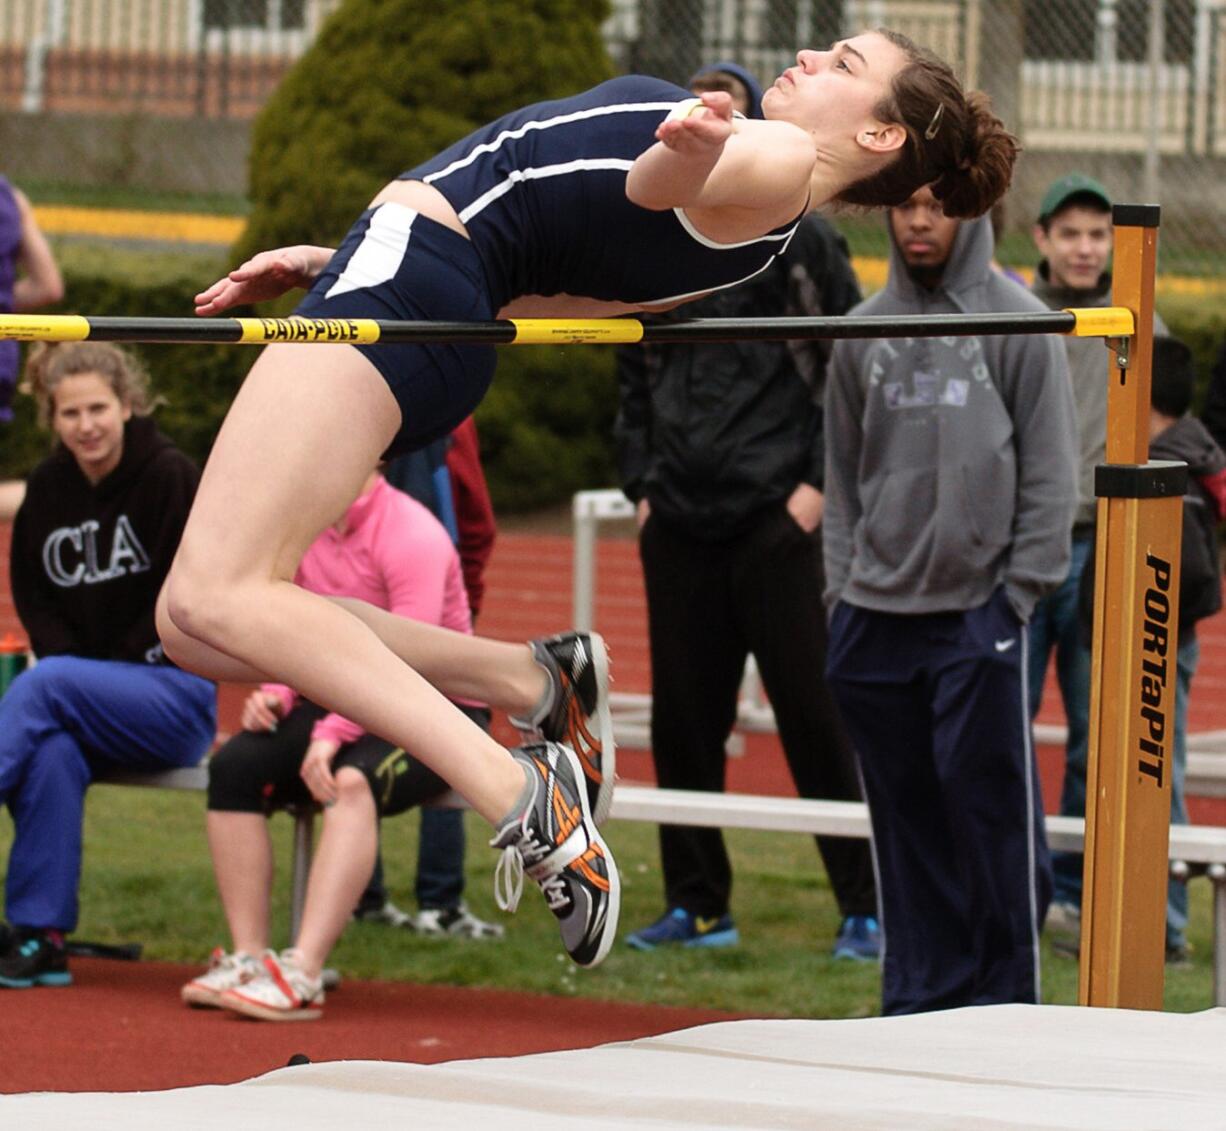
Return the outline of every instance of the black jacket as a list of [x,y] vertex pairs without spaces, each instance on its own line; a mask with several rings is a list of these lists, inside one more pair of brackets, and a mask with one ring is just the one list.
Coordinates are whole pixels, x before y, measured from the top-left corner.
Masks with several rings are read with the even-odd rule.
[[154,612],[157,596],[177,548],[199,478],[197,467],[157,430],[151,418],[134,416],[125,426],[124,450],[118,467],[94,486],[85,478],[71,453],[61,445],[33,471],[12,529],[10,573],[15,606],[37,656],[68,654],[89,658],[151,663],[166,663],[155,627]]
[[[1188,464],[1188,487],[1183,499],[1178,623],[1182,640],[1194,637],[1196,623],[1223,608],[1222,572],[1217,533],[1218,525],[1226,516],[1226,456],[1200,421],[1186,414],[1151,440],[1149,455],[1152,460],[1174,460]],[[1080,592],[1083,636],[1088,640],[1095,585],[1094,551],[1092,550],[1083,573]]]
[[[801,481],[821,487],[824,461],[821,406],[828,342],[745,342],[621,347],[617,355],[621,400],[615,431],[622,487],[632,500],[649,499],[655,517],[677,524],[693,537],[714,541],[738,535],[766,507],[784,502]],[[823,220],[812,214],[803,220],[784,255],[748,283],[688,304],[662,319],[769,317],[842,314],[861,299],[844,240]]]
[[1226,341],[1223,341],[1211,370],[1201,419],[1209,432],[1220,447],[1226,450]]

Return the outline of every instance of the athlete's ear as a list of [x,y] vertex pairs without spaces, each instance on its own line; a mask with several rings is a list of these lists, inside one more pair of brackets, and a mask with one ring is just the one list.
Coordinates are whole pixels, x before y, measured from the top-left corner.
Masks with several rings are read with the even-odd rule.
[[879,154],[886,154],[900,149],[906,141],[906,131],[901,125],[894,123],[875,123],[873,127],[861,130],[856,136],[857,143],[863,148]]

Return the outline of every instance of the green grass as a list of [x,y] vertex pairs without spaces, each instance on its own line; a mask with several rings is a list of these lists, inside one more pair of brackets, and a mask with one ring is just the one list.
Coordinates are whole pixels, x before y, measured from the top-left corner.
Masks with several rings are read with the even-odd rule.
[[244,194],[222,193],[192,193],[140,188],[131,186],[94,184],[86,185],[22,178],[19,186],[35,204],[42,205],[58,205],[146,211],[191,212],[213,215],[248,215],[251,205]]
[[219,276],[229,267],[225,249],[196,249],[190,245],[167,251],[165,247],[143,248],[120,241],[89,237],[55,236],[50,240],[62,271],[69,277],[85,275],[137,279],[149,285],[181,283],[183,279],[198,279],[201,290]]
[[[495,859],[479,818],[468,814],[467,901],[478,915],[507,923],[507,936],[501,943],[427,940],[380,925],[353,923],[346,932],[329,962],[345,977],[489,987],[614,1001],[706,1007],[767,1016],[830,1018],[874,1015],[878,1011],[879,975],[876,966],[832,961],[828,955],[839,917],[810,837],[737,831],[726,834],[735,869],[734,911],[743,936],[740,947],[710,951],[665,951],[643,956],[619,943],[597,971],[579,971],[564,957],[553,920],[533,890],[527,890],[517,916],[506,918],[492,903],[492,870]],[[211,947],[228,943],[213,883],[203,829],[203,797],[197,794],[103,786],[89,791],[79,937],[106,942],[141,941],[147,958],[203,963]],[[654,918],[662,908],[654,826],[614,821],[606,830],[623,875],[622,933]],[[1186,1013],[1212,1006],[1210,888],[1203,879],[1192,884],[1192,965],[1167,971],[1165,1008]],[[384,849],[388,880],[397,904],[411,908],[418,818],[411,814],[385,824]],[[290,820],[277,815],[272,831],[279,859],[274,914],[277,947],[287,943]],[[1044,992],[1047,1001],[1069,1004],[1077,999],[1076,963],[1044,952]],[[0,825],[0,860],[6,860],[12,824]]]

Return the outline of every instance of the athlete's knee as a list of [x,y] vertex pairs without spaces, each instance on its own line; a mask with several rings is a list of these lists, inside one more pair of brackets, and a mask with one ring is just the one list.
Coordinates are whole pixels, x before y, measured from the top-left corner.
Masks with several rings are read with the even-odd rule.
[[192,642],[203,643],[215,647],[228,638],[231,627],[240,621],[234,587],[223,583],[206,570],[198,570],[176,563],[170,571],[159,598],[157,612],[157,628],[165,650],[173,661],[189,653]]

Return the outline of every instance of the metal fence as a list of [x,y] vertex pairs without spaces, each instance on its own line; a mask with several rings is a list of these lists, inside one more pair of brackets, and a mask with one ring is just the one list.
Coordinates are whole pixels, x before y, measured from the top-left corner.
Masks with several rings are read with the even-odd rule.
[[[702,64],[718,58],[736,59],[768,81],[792,61],[797,45],[822,44],[868,26],[895,26],[952,61],[970,84],[987,89],[1026,147],[1011,210],[1020,228],[1048,180],[1074,167],[1100,177],[1120,199],[1160,201],[1164,206],[1164,259],[1194,273],[1216,273],[1226,250],[1226,195],[1218,188],[1226,173],[1226,0],[613,0],[605,37],[619,66],[684,82]],[[153,118],[241,122],[255,113],[340,0],[0,0],[0,114],[121,114]],[[186,126],[168,119],[163,128],[172,135]],[[19,172],[6,152],[5,167]]]

